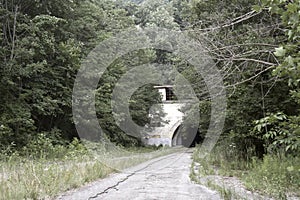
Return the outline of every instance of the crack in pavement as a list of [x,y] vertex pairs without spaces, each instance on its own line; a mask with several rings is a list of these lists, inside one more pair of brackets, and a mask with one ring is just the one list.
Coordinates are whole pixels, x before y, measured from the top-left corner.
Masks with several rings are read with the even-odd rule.
[[200,200],[217,200],[222,199],[219,193],[204,186],[193,183],[190,179],[190,169],[192,161],[191,158],[191,152],[186,151],[184,152],[179,152],[150,160],[143,163],[127,169],[111,176],[94,182],[88,185],[64,194],[58,197],[57,200],[62,200],[85,199],[94,200],[98,199],[105,200],[116,199],[125,200],[132,199],[137,200],[154,199],[177,200],[187,199]]
[[119,181],[115,184],[112,186],[108,187],[104,190],[103,191],[98,193],[93,196],[89,197],[88,200],[93,199],[95,199],[104,194],[107,194],[110,190],[114,189],[118,191],[118,189],[116,187],[120,185],[122,183],[129,179],[130,177],[143,170],[144,170],[152,165],[153,165],[158,162],[162,160],[166,159],[173,156],[177,156],[174,154],[170,154],[172,155],[165,156],[162,158],[158,160],[156,160],[151,163],[150,163],[144,167],[131,173],[124,178],[124,179]]

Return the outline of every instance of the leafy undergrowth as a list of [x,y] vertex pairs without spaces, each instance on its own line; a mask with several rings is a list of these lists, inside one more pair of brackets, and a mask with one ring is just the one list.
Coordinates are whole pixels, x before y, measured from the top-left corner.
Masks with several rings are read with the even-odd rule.
[[81,143],[77,139],[67,146],[55,145],[51,145],[46,147],[44,143],[41,144],[44,148],[37,145],[35,149],[32,146],[22,150],[25,152],[15,152],[7,156],[7,152],[2,152],[0,159],[0,199],[6,200],[13,199],[41,199],[52,198],[65,191],[82,186],[86,183],[105,177],[109,174],[117,171],[137,164],[153,158],[172,153],[178,150],[169,148],[157,148],[153,147],[145,148],[137,148],[125,149],[121,147],[115,147],[113,148],[105,147],[101,144],[94,143],[90,143],[91,147],[89,149],[94,148],[98,150],[92,153]]
[[[198,147],[194,152],[193,157],[194,162],[192,167],[194,167],[195,163],[199,163],[197,170],[201,177],[208,177],[211,175],[217,175],[225,177],[236,177],[241,180],[243,184],[247,189],[261,194],[270,196],[276,199],[287,199],[290,197],[300,198],[300,194],[299,190],[300,186],[300,156],[294,157],[271,155],[266,155],[261,159],[254,157],[247,159],[249,160],[243,159],[243,157],[232,143],[224,142],[215,147],[211,154],[203,158],[201,158]],[[195,179],[196,176],[192,172],[191,176]],[[226,191],[227,195],[228,191]]]

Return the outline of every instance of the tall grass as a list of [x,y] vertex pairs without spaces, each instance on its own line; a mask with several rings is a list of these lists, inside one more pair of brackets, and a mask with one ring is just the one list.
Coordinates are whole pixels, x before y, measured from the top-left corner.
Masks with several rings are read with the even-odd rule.
[[61,192],[78,187],[83,184],[90,181],[107,176],[109,173],[113,172],[113,169],[107,167],[101,163],[97,162],[89,163],[81,163],[76,160],[71,161],[67,161],[63,163],[53,163],[49,164],[45,162],[37,161],[27,161],[4,164],[1,169],[1,173],[2,175],[0,183],[0,199],[43,199],[48,197],[52,197]]
[[82,145],[77,139],[68,145],[53,145],[46,140],[47,144],[41,144],[43,148],[37,145],[35,150],[29,146],[23,149],[23,152],[17,151],[9,154],[4,150],[0,155],[0,199],[6,200],[13,199],[41,199],[52,198],[58,194],[73,188],[77,188],[87,183],[106,176],[111,173],[137,164],[156,157],[174,152],[174,149],[162,149],[156,152],[157,148],[137,148],[125,149],[121,147],[107,148],[103,144],[91,143],[89,148],[98,150],[93,153],[87,150],[86,146]]
[[193,160],[201,164],[201,169],[202,167],[201,173],[204,175],[216,174],[230,176],[239,176],[252,167],[251,159],[255,158],[254,149],[248,149],[247,155],[245,155],[245,152],[241,152],[237,146],[237,144],[229,139],[224,139],[217,144],[209,155],[203,158],[202,159],[199,150],[198,146],[193,155]]
[[239,178],[249,190],[256,191],[260,193],[272,196],[277,199],[285,199],[289,196],[293,196],[300,197],[300,156],[295,157],[283,155],[266,155],[260,159],[256,157],[253,150],[249,149],[248,155],[246,155],[238,149],[232,141],[228,139],[220,142],[213,150],[210,155],[209,155],[204,158],[200,158],[200,154],[197,149],[193,155],[193,160],[197,163],[199,163],[199,172],[201,176],[212,175],[231,176],[235,176]]
[[261,160],[253,160],[253,167],[249,171],[247,175],[242,176],[242,180],[244,181],[246,187],[252,190],[257,190],[262,192],[273,196],[279,199],[286,199],[289,195],[294,196],[300,197],[300,157],[292,157],[272,155],[267,155]]

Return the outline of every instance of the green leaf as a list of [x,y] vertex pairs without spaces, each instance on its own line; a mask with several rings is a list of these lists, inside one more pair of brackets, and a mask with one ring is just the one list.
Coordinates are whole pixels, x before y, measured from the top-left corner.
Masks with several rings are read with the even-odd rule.
[[252,8],[254,11],[259,12],[262,10],[261,6],[257,5],[254,5]]
[[287,166],[287,171],[290,172],[294,171],[294,167],[293,166],[289,166],[288,168]]
[[257,129],[260,133],[262,128],[261,124],[260,123],[258,126],[257,124]]
[[287,56],[289,57],[285,58],[285,62],[286,62],[290,65],[292,65],[290,66],[294,65],[294,60],[291,56]]
[[282,47],[278,47],[280,48],[275,48],[275,50],[274,55],[278,57],[284,57],[286,53],[286,50]]

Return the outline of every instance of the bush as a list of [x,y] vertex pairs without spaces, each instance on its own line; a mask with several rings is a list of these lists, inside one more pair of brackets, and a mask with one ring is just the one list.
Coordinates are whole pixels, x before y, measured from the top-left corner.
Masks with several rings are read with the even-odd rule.
[[269,154],[273,154],[280,153],[284,152],[285,154],[298,155],[300,151],[300,116],[288,116],[280,112],[275,114],[271,114],[261,119],[254,121],[255,126],[252,132],[253,135],[264,140],[266,149],[267,149]]
[[80,156],[80,157],[87,154],[87,151],[84,145],[76,138],[75,137],[71,143],[69,143],[61,139],[60,138],[60,131],[56,129],[53,129],[50,133],[44,132],[46,133],[41,133],[32,138],[32,140],[25,146],[19,151],[20,155],[27,158],[38,159],[61,159],[65,158],[70,159]]
[[245,138],[240,138],[235,137],[231,138],[222,138],[214,148],[211,153],[206,159],[208,159],[211,164],[216,166],[220,169],[224,171],[237,170],[248,170],[251,166],[251,161],[253,157],[257,157],[255,146],[252,141],[252,140]]

